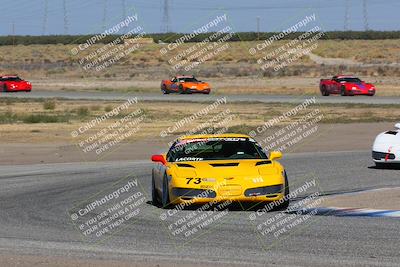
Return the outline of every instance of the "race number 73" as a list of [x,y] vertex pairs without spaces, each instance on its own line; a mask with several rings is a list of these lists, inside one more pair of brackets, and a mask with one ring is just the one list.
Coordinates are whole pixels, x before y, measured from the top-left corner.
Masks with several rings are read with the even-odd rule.
[[187,181],[186,184],[190,184],[192,182],[194,184],[200,184],[201,182],[201,178],[186,178]]

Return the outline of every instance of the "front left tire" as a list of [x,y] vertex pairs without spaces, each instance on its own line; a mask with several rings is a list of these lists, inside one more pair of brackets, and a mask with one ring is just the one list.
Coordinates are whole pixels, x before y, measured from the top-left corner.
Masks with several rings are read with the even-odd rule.
[[162,207],[163,209],[167,209],[171,207],[169,192],[169,188],[168,179],[167,175],[165,174],[163,178],[162,187],[162,198],[161,196],[162,202]]

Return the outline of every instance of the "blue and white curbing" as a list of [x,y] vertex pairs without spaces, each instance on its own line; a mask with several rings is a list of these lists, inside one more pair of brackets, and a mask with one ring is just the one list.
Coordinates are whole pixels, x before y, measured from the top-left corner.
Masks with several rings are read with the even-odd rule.
[[304,208],[291,211],[287,213],[306,214],[310,214],[324,216],[340,216],[342,217],[347,216],[370,217],[389,217],[400,218],[400,210],[384,210],[372,209],[350,208],[326,207],[319,207],[315,208]]

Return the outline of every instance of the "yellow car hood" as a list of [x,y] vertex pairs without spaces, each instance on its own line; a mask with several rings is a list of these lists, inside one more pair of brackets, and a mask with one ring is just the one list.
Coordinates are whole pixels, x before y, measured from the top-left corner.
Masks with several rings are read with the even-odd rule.
[[172,175],[183,178],[190,177],[200,177],[205,178],[209,177],[216,178],[239,177],[256,177],[266,175],[280,175],[284,168],[278,163],[273,161],[257,159],[259,160],[224,160],[202,161],[191,161],[168,163]]

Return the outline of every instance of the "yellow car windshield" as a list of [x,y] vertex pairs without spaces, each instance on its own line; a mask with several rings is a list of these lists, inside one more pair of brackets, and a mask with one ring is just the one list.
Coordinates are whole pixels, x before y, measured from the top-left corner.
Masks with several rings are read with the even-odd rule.
[[267,155],[262,150],[258,144],[246,138],[206,138],[208,139],[185,140],[176,143],[172,146],[167,155],[168,162],[192,161],[215,160],[242,159],[267,159]]

